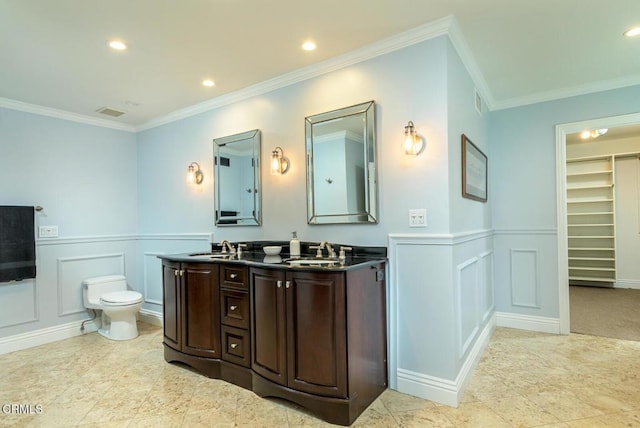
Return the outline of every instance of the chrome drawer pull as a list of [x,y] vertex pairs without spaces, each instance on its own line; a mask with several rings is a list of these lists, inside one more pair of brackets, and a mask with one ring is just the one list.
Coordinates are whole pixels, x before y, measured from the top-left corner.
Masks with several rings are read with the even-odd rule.
[[282,287],[282,281],[278,280],[277,283],[277,287],[280,288]]
[[230,305],[230,310],[233,311],[234,311],[238,308],[237,307],[236,305],[232,305],[231,307]]
[[233,343],[230,345],[232,349],[235,349],[238,345],[237,343]]
[[235,273],[231,273],[230,276],[231,279],[235,279],[238,275]]
[[290,289],[291,283],[290,281],[286,281],[286,286],[287,290],[289,287]]

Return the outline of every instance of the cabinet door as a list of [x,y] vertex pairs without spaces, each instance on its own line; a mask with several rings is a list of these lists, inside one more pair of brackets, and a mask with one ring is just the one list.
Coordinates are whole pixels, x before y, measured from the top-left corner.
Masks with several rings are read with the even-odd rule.
[[180,323],[179,321],[181,314],[179,309],[181,304],[180,297],[180,264],[166,261],[163,264],[163,315],[164,343],[174,349],[180,350],[181,334]]
[[287,313],[287,338],[288,386],[297,390],[320,395],[343,398],[347,396],[346,308],[344,273],[327,273],[289,272],[285,282]]
[[183,304],[182,347],[183,352],[193,355],[212,358],[220,358],[221,353],[220,342],[220,308],[218,274],[218,264],[183,264],[183,277],[182,300]]
[[272,270],[253,268],[250,272],[251,305],[252,309],[251,326],[251,339],[252,345],[251,366],[254,371],[265,378],[285,386],[287,380],[286,371],[286,329],[285,302],[284,273]]

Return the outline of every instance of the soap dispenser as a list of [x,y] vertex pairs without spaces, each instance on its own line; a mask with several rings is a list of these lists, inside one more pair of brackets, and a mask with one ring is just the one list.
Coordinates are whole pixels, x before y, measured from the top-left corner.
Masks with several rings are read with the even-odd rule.
[[299,257],[300,255],[300,242],[298,238],[297,237],[297,232],[295,231],[293,232],[292,233],[292,240],[291,238],[290,243],[289,252],[291,257]]

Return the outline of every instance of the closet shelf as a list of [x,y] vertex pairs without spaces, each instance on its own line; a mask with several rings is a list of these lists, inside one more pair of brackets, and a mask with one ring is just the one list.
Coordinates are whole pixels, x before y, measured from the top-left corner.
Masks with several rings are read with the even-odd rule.
[[573,204],[592,203],[611,202],[615,201],[613,199],[605,198],[607,199],[603,198],[601,199],[577,200],[569,201],[566,202],[569,204]]
[[608,283],[615,282],[615,278],[609,278],[593,277],[573,276],[569,275],[569,280],[583,281],[602,282],[606,282]]
[[[568,256],[569,279],[575,281],[583,281],[592,282],[596,281],[615,282],[616,275],[615,202],[615,172],[614,156],[601,156],[567,160],[566,186],[569,252]],[[571,225],[572,219],[581,223]]]
[[600,235],[591,235],[587,236],[577,235],[568,235],[569,239],[612,239],[616,238],[614,236]]
[[610,223],[598,223],[588,224],[584,223],[586,224],[568,224],[568,227],[601,227],[614,226],[614,224]]
[[568,213],[568,216],[584,216],[603,215],[613,215],[613,212],[607,211],[603,212],[597,212],[577,213]]
[[582,176],[599,175],[610,174],[614,171],[608,170],[602,170],[600,171],[593,171],[574,173],[567,173],[566,177],[577,177]]
[[607,185],[603,185],[587,186],[583,186],[567,187],[567,191],[578,190],[602,189],[608,189],[613,188],[613,184],[609,184]]
[[607,247],[569,247],[568,250],[571,251],[615,251],[615,248]]

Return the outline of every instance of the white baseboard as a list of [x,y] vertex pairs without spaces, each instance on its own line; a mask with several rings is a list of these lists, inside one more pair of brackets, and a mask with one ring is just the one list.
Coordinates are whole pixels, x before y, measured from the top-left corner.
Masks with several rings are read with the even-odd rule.
[[560,334],[560,322],[559,318],[554,318],[534,316],[525,315],[501,312],[496,312],[497,327],[505,327],[533,331],[555,334]]
[[397,369],[397,390],[401,392],[453,407],[457,407],[464,391],[473,374],[473,370],[477,365],[484,351],[490,340],[493,331],[496,325],[496,318],[492,316],[490,320],[486,325],[481,332],[467,356],[457,376],[455,381],[422,374],[403,369]]
[[640,289],[640,281],[638,280],[632,280],[618,279],[614,285],[614,288],[636,289]]
[[[0,338],[0,355],[49,343],[77,336],[83,334],[80,329],[83,320],[69,323],[28,332],[11,336]],[[86,332],[96,331],[96,326],[91,322],[86,325]]]
[[[86,323],[84,331],[81,331],[82,320],[59,325],[6,337],[0,339],[0,355],[33,347],[97,331],[98,326],[92,321]],[[139,320],[157,326],[162,326],[162,313],[142,309],[139,314]]]
[[162,313],[142,308],[139,313],[138,319],[143,322],[153,325],[161,327],[163,326],[163,315]]

